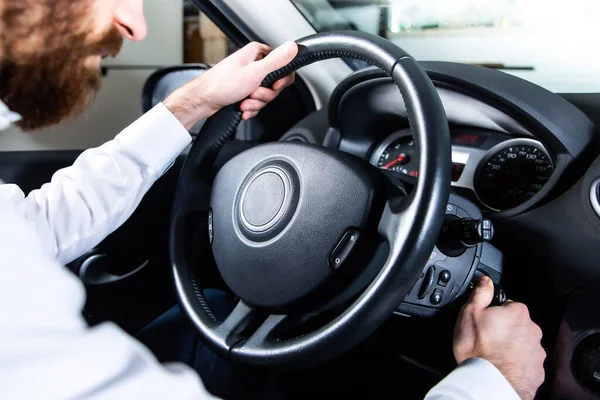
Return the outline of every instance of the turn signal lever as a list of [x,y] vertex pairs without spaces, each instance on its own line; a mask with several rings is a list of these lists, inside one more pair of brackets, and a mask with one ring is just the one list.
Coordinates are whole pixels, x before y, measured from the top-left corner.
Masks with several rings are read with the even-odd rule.
[[447,215],[445,219],[441,234],[438,241],[438,248],[445,254],[452,257],[456,257],[462,254],[468,248],[473,247],[480,243],[492,240],[494,233],[494,228],[490,219],[483,219],[461,218],[451,215]]

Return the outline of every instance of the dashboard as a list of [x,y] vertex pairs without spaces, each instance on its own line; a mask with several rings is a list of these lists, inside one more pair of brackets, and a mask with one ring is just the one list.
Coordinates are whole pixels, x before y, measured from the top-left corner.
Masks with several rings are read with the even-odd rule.
[[[532,318],[543,327],[544,333],[553,332],[565,299],[577,306],[569,307],[560,329],[570,326],[575,327],[558,341],[559,374],[572,380],[562,380],[564,398],[582,398],[581,393],[573,394],[576,385],[571,375],[572,339],[589,331],[598,332],[598,320],[589,320],[598,301],[596,294],[600,285],[600,254],[597,250],[600,237],[600,139],[592,119],[600,125],[600,96],[596,94],[554,94],[522,79],[490,69],[454,63],[424,62],[422,66],[437,89],[449,123],[451,144],[451,191],[440,236],[462,236],[462,253],[454,253],[445,240],[439,239],[417,282],[397,310],[397,314],[428,316],[457,301],[477,273],[484,273],[506,288],[506,295],[530,306]],[[407,106],[393,80],[373,68],[355,72],[338,85],[330,98],[328,107],[312,114],[284,135],[281,140],[297,140],[328,147],[351,154],[410,183],[419,179],[419,170],[428,161],[419,159],[419,143],[412,137]],[[495,229],[485,238],[485,225]],[[549,336],[548,345],[552,348],[555,337]],[[595,293],[590,299],[585,292]]]
[[[452,185],[472,192],[479,204],[491,211],[503,211],[519,206],[536,196],[549,181],[554,170],[554,160],[547,148],[538,140],[527,137],[513,137],[494,131],[475,128],[452,128],[451,132],[452,154]],[[419,163],[417,147],[409,129],[404,129],[392,133],[376,144],[370,156],[370,164],[394,173],[407,175],[417,178],[419,174]]]
[[[478,206],[485,215],[502,220],[514,218],[546,204],[562,194],[584,171],[574,171],[596,138],[596,128],[589,118],[569,101],[531,83],[494,70],[463,64],[432,62],[422,62],[422,66],[436,87],[447,117],[451,134],[452,152],[452,192],[467,198]],[[336,87],[321,117],[314,116],[289,132],[286,137],[297,137],[309,131],[307,141],[334,148],[352,154],[369,162],[379,168],[419,179],[418,143],[412,140],[407,107],[401,94],[392,80],[376,68],[368,68],[353,73]],[[315,134],[317,126],[325,126],[326,131],[321,138]]]

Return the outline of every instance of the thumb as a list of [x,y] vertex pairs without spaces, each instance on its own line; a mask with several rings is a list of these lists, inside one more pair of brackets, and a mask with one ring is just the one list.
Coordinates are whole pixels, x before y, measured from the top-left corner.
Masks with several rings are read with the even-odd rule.
[[482,310],[488,307],[491,303],[493,299],[494,293],[494,288],[493,283],[488,276],[483,275],[472,292],[471,297],[468,303],[475,307],[476,309],[480,309]]
[[273,50],[264,58],[254,63],[257,72],[266,77],[269,74],[289,64],[296,56],[298,52],[298,45],[292,41],[291,42],[287,42]]

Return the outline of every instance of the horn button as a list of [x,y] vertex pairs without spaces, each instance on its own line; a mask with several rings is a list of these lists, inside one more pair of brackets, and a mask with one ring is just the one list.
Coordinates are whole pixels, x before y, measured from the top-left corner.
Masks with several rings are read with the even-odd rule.
[[238,192],[234,203],[236,228],[248,239],[255,242],[260,242],[272,239],[288,224],[298,203],[299,185],[297,174],[290,164],[280,161],[274,161],[258,167],[247,174]]
[[323,286],[334,278],[335,273],[329,262],[332,253],[346,232],[351,230],[366,231],[372,213],[379,172],[363,160],[334,150],[302,143],[278,142],[257,146],[235,157],[226,164],[216,176],[211,197],[214,236],[212,247],[216,263],[225,282],[235,294],[252,306],[282,311],[287,311],[316,295]]
[[289,179],[283,170],[278,168],[267,168],[260,171],[252,178],[247,186],[243,190],[240,202],[240,213],[241,219],[245,227],[250,230],[256,232],[263,232],[274,226],[281,218],[287,208],[286,200],[289,198],[290,186]]

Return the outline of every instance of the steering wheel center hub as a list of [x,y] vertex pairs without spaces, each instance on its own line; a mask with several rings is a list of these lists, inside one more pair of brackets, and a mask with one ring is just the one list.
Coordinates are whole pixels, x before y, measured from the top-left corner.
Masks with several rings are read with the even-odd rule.
[[290,206],[292,198],[292,184],[290,179],[283,169],[276,167],[268,167],[251,176],[248,183],[243,187],[239,207],[240,207],[239,214],[241,222],[245,228],[252,232],[259,233],[264,232],[274,227],[282,218]]
[[262,145],[248,150],[229,161],[216,176],[211,197],[211,206],[213,213],[213,253],[221,275],[230,288],[248,304],[273,310],[288,310],[315,299],[319,288],[334,279],[334,269],[330,264],[331,254],[347,231],[366,229],[373,207],[378,171],[367,163],[342,153],[316,146],[297,143],[281,142]]

